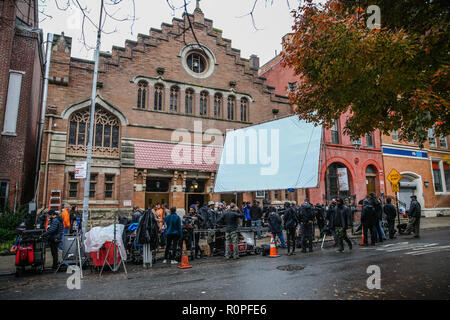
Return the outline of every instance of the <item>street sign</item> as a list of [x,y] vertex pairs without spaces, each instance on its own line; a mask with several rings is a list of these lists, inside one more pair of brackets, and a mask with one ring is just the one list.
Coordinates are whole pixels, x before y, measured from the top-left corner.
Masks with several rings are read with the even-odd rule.
[[398,184],[398,182],[402,179],[402,175],[396,170],[394,169],[393,168],[387,178],[392,184]]
[[443,160],[444,163],[450,164],[450,155],[448,155],[444,157]]
[[392,192],[399,192],[399,185],[397,182],[396,184],[392,184]]
[[87,162],[85,161],[81,162],[76,162],[75,165],[75,179],[84,179],[86,178]]

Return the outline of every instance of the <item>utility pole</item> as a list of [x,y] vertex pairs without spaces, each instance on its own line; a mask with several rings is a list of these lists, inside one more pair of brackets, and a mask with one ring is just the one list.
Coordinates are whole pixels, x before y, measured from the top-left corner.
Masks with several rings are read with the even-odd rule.
[[92,155],[93,141],[93,137],[95,118],[95,103],[97,91],[98,68],[99,60],[99,55],[101,40],[101,35],[102,17],[104,4],[104,0],[101,0],[100,16],[99,21],[97,32],[97,41],[94,56],[95,63],[94,70],[91,99],[90,117],[89,130],[89,137],[87,149],[87,164],[86,177],[84,187],[83,213],[82,220],[82,224],[83,240],[87,232],[88,218],[89,203],[90,183],[90,178]]

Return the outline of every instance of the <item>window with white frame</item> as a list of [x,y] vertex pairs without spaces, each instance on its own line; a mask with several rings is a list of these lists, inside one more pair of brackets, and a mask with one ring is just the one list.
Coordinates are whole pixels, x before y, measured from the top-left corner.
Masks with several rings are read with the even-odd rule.
[[259,198],[265,198],[265,191],[256,191],[256,197]]
[[367,134],[366,137],[366,146],[369,147],[374,147],[373,135],[371,134]]
[[333,125],[331,128],[331,143],[335,144],[339,144],[340,143],[339,130],[339,121],[337,118],[335,121],[334,119]]
[[10,72],[6,105],[6,109],[4,117],[4,125],[2,134],[9,135],[16,135],[16,131],[18,115],[20,99],[21,91],[22,79],[23,73],[19,71],[11,71]]
[[437,147],[436,138],[434,133],[434,129],[433,128],[429,128],[431,129],[428,129],[428,134],[429,146],[432,147]]
[[399,139],[399,135],[398,130],[393,130],[391,133],[392,140],[394,141],[398,141]]
[[440,141],[440,148],[445,149],[449,148],[448,147],[447,142],[447,137],[445,136],[440,136],[439,143]]
[[444,162],[441,160],[433,160],[432,165],[433,179],[435,192],[450,192],[450,171],[449,164]]

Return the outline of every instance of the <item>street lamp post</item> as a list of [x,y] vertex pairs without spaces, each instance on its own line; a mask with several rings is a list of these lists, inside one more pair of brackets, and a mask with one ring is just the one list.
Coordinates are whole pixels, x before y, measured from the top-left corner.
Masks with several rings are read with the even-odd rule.
[[101,0],[100,16],[99,21],[97,32],[97,41],[94,56],[95,63],[94,68],[94,72],[92,88],[91,101],[90,115],[89,132],[89,137],[87,149],[87,156],[86,160],[87,162],[86,175],[84,187],[83,212],[82,225],[83,239],[87,231],[88,219],[89,202],[90,184],[90,178],[92,155],[93,140],[93,136],[95,117],[95,104],[97,88],[98,70],[99,59],[99,55],[101,40],[101,36],[102,16],[103,12],[104,0]]

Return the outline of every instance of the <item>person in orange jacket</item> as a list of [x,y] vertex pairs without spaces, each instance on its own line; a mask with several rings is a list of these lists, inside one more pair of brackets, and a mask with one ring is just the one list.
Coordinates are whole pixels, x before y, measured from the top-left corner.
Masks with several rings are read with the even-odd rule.
[[70,221],[70,205],[66,203],[64,206],[64,208],[61,215],[63,222],[63,234],[69,234],[70,226],[71,226]]

